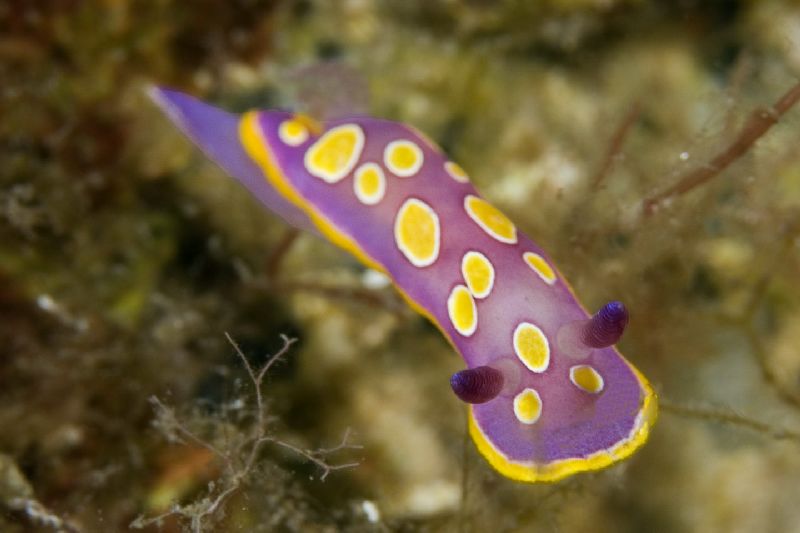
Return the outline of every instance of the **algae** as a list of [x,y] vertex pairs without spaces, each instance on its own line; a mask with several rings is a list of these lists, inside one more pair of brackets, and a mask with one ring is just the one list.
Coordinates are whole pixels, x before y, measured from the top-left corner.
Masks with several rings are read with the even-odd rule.
[[[0,531],[122,531],[139,524],[149,531],[184,530],[232,478],[208,444],[236,461],[253,422],[254,395],[246,367],[224,336],[227,331],[256,369],[281,347],[281,333],[299,339],[263,382],[269,437],[292,447],[266,444],[228,499],[196,527],[220,531],[794,531],[799,515],[800,339],[800,159],[797,154],[800,110],[790,110],[738,160],[703,184],[644,215],[642,203],[730,145],[754,108],[770,106],[795,83],[800,62],[800,7],[787,0],[674,3],[651,0],[456,1],[306,0],[27,2],[0,2],[0,449]],[[149,83],[172,85],[231,109],[280,105],[315,110],[325,103],[298,100],[298,85],[320,61],[335,59],[359,74],[330,83],[338,108],[348,105],[412,124],[442,145],[469,172],[477,186],[553,256],[589,309],[616,298],[630,307],[631,323],[620,348],[657,386],[666,408],[648,444],[625,464],[551,485],[519,485],[495,474],[466,439],[464,410],[446,384],[461,363],[436,330],[408,310],[395,294],[343,253],[311,236],[294,237],[183,139],[143,94]],[[338,444],[348,429],[361,450],[344,450],[336,464],[359,463],[328,474],[307,455]],[[175,424],[191,430],[199,439],[175,438]],[[185,511],[148,523],[174,505]]]

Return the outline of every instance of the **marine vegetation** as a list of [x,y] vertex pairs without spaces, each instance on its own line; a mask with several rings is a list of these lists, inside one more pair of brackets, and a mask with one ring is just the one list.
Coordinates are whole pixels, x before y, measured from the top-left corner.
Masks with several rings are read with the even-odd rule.
[[[9,531],[648,531],[794,532],[800,517],[795,495],[800,493],[800,122],[800,6],[787,0],[713,2],[644,0],[431,0],[31,1],[0,1],[0,469],[0,531]],[[271,212],[183,136],[146,94],[152,86],[167,87],[248,121],[252,150],[268,147],[281,163],[315,158],[310,183],[322,193],[306,206],[287,201],[288,212]],[[328,167],[321,138],[347,124],[360,126],[368,160],[353,160],[352,179]],[[627,439],[635,443],[611,460],[553,470],[552,461],[591,454]],[[340,250],[308,216],[321,216],[348,231],[360,259]],[[659,419],[651,428],[644,400],[658,396]],[[588,426],[598,417],[619,423],[607,434]],[[649,434],[629,437],[642,410]],[[431,319],[419,315],[393,287],[392,281]],[[514,439],[546,427],[543,441]],[[442,186],[422,191],[421,175]],[[401,210],[400,192],[418,199]],[[345,127],[345,137],[358,144],[359,133]],[[340,219],[336,206],[353,207]]]

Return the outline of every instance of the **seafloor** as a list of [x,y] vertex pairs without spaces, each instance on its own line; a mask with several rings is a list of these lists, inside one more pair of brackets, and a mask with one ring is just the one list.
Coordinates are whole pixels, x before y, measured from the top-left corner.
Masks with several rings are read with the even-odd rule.
[[[0,0],[0,531],[306,531],[658,531],[791,532],[800,527],[800,109],[770,109],[800,75],[800,5],[791,1],[511,0],[330,0],[263,1]],[[407,122],[427,133],[468,170],[477,186],[552,255],[590,310],[613,298],[626,302],[632,318],[620,349],[651,379],[662,400],[662,413],[648,444],[628,461],[607,470],[545,485],[516,484],[493,472],[466,437],[464,407],[449,390],[448,377],[462,365],[440,334],[348,255],[310,235],[297,237],[191,146],[148,100],[144,88],[155,83],[174,86],[233,110],[280,105],[325,114],[348,108]],[[282,346],[281,334],[299,339],[265,376],[262,401],[264,426],[259,428],[253,383],[225,333],[231,334],[255,370]],[[709,170],[702,182],[645,210],[646,201],[703,165]],[[773,127],[747,138],[758,107]]]

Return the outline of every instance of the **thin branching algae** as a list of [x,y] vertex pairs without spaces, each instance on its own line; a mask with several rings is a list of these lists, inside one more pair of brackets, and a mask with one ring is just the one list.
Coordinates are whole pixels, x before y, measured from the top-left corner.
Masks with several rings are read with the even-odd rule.
[[[337,446],[312,450],[302,449],[270,433],[268,408],[263,389],[265,380],[271,367],[285,356],[296,340],[282,336],[283,346],[259,367],[254,367],[232,338],[226,336],[245,369],[252,388],[253,404],[249,409],[244,405],[235,404],[229,407],[234,411],[252,412],[244,415],[250,426],[235,432],[232,441],[226,442],[224,448],[202,436],[179,420],[174,411],[155,396],[150,399],[157,413],[156,426],[169,441],[181,444],[184,448],[181,460],[170,463],[170,470],[156,483],[147,505],[156,516],[138,516],[129,526],[134,529],[140,529],[172,519],[182,522],[193,531],[204,531],[214,526],[215,520],[224,515],[223,510],[227,503],[254,476],[261,448],[268,445],[281,447],[316,465],[320,470],[319,479],[323,482],[332,471],[357,467],[359,462],[332,463],[330,458],[345,450],[360,449],[360,446],[350,443],[348,429]],[[207,492],[186,505],[175,505],[174,501],[184,498],[186,490],[200,481],[192,478],[198,475],[203,476],[212,460],[218,463],[222,471],[214,481],[209,481]]]

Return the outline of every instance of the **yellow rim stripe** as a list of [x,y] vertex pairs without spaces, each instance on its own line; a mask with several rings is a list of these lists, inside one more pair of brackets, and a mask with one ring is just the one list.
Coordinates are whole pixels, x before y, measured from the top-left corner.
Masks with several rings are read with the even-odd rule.
[[487,439],[475,420],[472,406],[469,407],[469,431],[479,451],[496,470],[505,476],[519,481],[532,482],[554,482],[576,473],[602,469],[629,456],[645,443],[657,418],[657,397],[647,380],[626,360],[645,393],[641,409],[637,417],[637,423],[630,436],[616,443],[609,448],[598,451],[586,457],[560,460],[548,463],[518,462],[509,459]]

